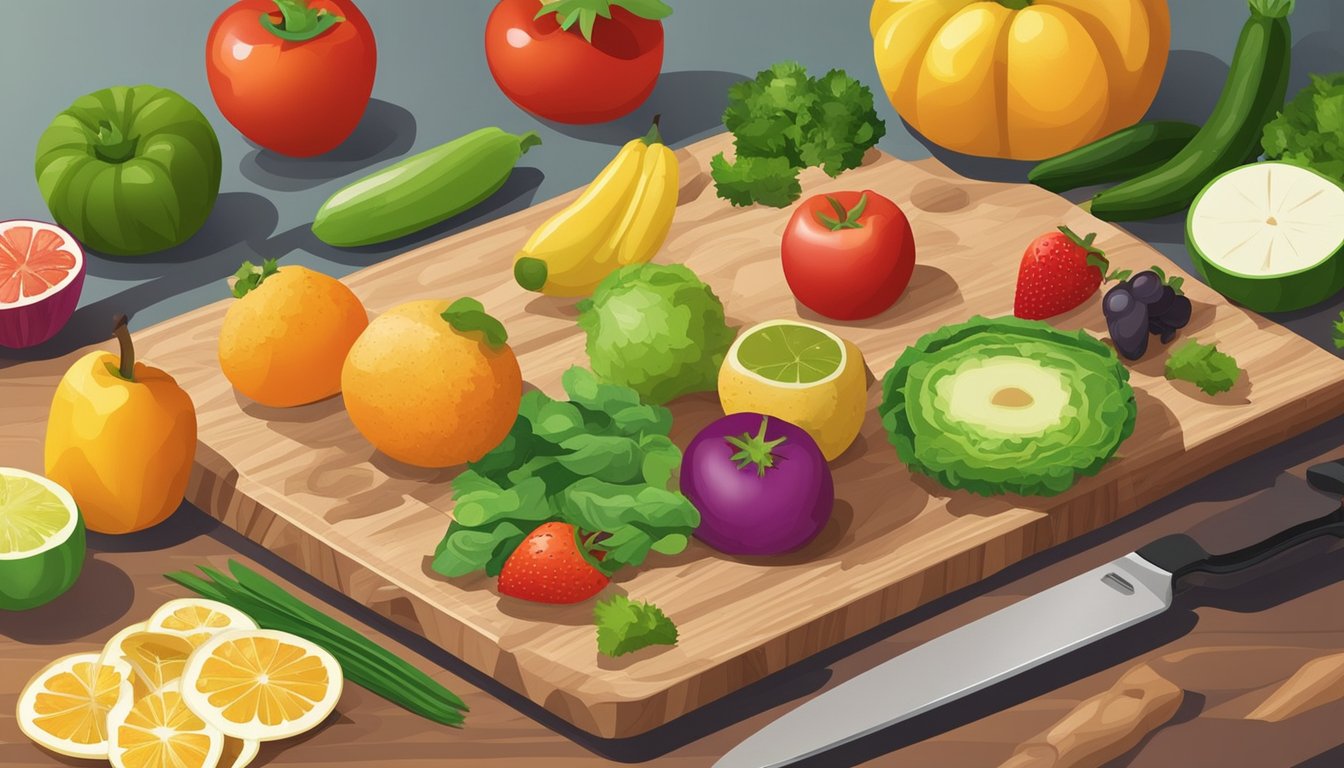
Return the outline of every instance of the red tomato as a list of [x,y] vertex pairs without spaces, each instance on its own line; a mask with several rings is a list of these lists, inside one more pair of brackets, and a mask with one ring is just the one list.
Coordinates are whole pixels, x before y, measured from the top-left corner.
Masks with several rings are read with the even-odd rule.
[[[362,117],[370,99],[376,71],[376,47],[371,27],[351,0],[239,0],[217,19],[209,34],[206,47],[206,67],[210,88],[221,113],[236,129],[255,144],[284,155],[306,157],[329,152],[350,136]],[[332,23],[331,16],[345,19]]]
[[501,0],[489,17],[485,32],[486,57],[491,73],[505,95],[519,107],[542,118],[569,124],[584,124],[611,121],[633,111],[648,98],[655,85],[662,66],[664,51],[662,22],[637,16],[614,1],[610,8],[611,18],[595,18],[590,43],[583,35],[578,24],[562,30],[554,12],[534,19],[542,4],[539,0]]
[[830,319],[849,321],[867,318],[880,314],[894,304],[909,284],[916,260],[912,229],[904,213],[890,200],[869,190],[813,196],[799,205],[785,229],[781,247],[784,274],[795,299],[813,311]]

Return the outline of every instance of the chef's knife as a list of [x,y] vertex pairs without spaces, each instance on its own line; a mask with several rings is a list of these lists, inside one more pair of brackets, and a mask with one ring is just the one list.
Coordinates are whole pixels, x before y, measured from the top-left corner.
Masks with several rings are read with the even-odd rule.
[[[1153,617],[1170,608],[1178,579],[1195,572],[1221,574],[1242,570],[1319,536],[1344,537],[1344,510],[1344,505],[1329,515],[1296,525],[1256,544],[1225,554],[1211,554],[1188,535],[1165,536],[1138,550],[925,643],[870,670],[805,703],[754,734],[715,763],[714,768],[776,768],[792,764],[944,705]],[[1313,487],[1344,497],[1344,464],[1343,460],[1315,466],[1307,474]]]

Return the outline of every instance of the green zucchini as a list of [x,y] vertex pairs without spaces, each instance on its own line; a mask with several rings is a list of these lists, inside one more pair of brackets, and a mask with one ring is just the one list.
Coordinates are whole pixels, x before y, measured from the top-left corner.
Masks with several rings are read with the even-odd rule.
[[1161,167],[1095,195],[1091,202],[1091,213],[1106,221],[1124,221],[1154,218],[1184,210],[1213,178],[1244,163],[1248,157],[1256,156],[1264,126],[1283,108],[1290,68],[1292,37],[1287,17],[1293,10],[1294,0],[1249,0],[1251,15],[1242,30],[1223,89],[1208,121],[1183,149]]
[[506,182],[519,158],[531,147],[541,143],[540,135],[530,131],[520,135],[509,134],[498,128],[487,127],[407,158],[352,183],[333,194],[319,209],[312,226],[313,233],[325,243],[340,247],[353,247],[383,242],[416,232],[472,208],[493,194]]
[[1150,121],[1131,126],[1061,155],[1040,162],[1028,174],[1028,181],[1048,190],[1059,193],[1078,188],[1134,178],[1161,167],[1187,145],[1199,130],[1199,126],[1177,121]]

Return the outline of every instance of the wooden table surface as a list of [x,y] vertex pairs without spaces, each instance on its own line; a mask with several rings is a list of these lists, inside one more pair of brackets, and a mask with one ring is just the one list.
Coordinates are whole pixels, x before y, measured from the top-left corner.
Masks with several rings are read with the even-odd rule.
[[[809,698],[914,645],[1168,533],[1194,529],[1212,549],[1228,549],[1301,519],[1325,513],[1337,502],[1308,490],[1302,475],[1309,464],[1340,455],[1341,418],[1201,481],[1142,511],[1022,563],[646,735],[626,742],[595,741],[361,606],[321,585],[193,508],[184,508],[160,528],[131,538],[91,536],[85,574],[71,592],[45,607],[23,614],[0,614],[0,766],[84,765],[44,752],[20,735],[13,714],[17,694],[29,676],[58,655],[95,650],[120,626],[146,617],[161,602],[187,593],[161,577],[169,571],[236,558],[273,575],[333,615],[350,614],[362,631],[418,664],[464,698],[472,708],[464,731],[440,727],[406,713],[355,686],[348,687],[333,718],[305,737],[264,746],[256,766],[368,765],[441,768],[507,766],[582,768],[637,762],[668,768],[703,768],[762,725]],[[1188,692],[1174,721],[1110,764],[1150,768],[1186,765],[1257,768],[1344,765],[1343,702],[1335,702],[1281,723],[1248,722],[1240,719],[1306,660],[1344,648],[1344,552],[1318,541],[1246,574],[1196,583],[1165,615],[1016,679],[813,761],[817,766],[995,766],[1009,757],[1019,743],[1048,728],[1079,702],[1109,688],[1127,670],[1144,659]],[[41,437],[42,415],[36,405],[21,413],[0,402],[0,464],[33,467]]]

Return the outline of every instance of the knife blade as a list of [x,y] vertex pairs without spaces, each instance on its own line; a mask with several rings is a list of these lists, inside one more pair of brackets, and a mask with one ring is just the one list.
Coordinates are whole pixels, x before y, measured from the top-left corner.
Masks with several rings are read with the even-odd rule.
[[[1330,514],[1300,524],[1254,544],[1226,554],[1211,554],[1184,533],[1165,537],[1120,558],[1022,600],[888,660],[800,706],[761,729],[724,755],[712,768],[781,768],[876,732],[983,689],[1163,613],[1171,607],[1178,579],[1197,571],[1219,574],[1242,570],[1316,537],[1331,535],[1344,539],[1344,509],[1343,505]],[[1307,477],[1314,487],[1344,494],[1344,464],[1343,460],[1313,467]]]

